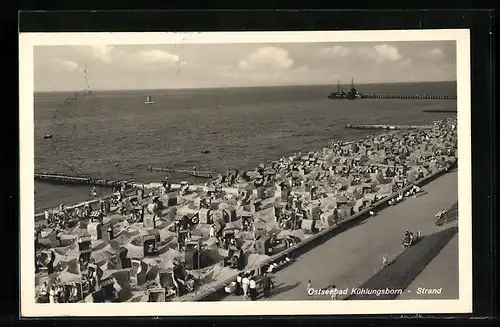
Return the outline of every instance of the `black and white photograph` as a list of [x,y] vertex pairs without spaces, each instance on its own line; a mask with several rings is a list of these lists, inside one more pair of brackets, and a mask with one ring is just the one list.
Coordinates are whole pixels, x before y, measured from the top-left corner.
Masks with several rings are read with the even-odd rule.
[[469,31],[465,30],[424,30],[416,31],[298,32],[117,33],[20,33],[21,293],[21,316],[178,315],[271,315],[282,314],[459,313],[472,311],[472,279]]

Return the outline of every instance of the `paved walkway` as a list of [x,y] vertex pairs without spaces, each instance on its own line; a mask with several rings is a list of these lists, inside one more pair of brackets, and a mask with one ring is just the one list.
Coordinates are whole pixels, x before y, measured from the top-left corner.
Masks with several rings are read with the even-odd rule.
[[[306,289],[308,280],[312,280],[312,287],[318,289],[324,289],[333,284],[339,289],[349,293],[353,287],[359,287],[377,273],[380,269],[382,256],[386,256],[391,260],[398,256],[402,251],[401,244],[401,238],[406,230],[413,231],[421,230],[422,236],[431,235],[435,230],[436,212],[451,206],[458,200],[458,176],[456,170],[443,176],[423,187],[427,193],[415,198],[407,199],[401,203],[383,210],[376,216],[362,222],[325,242],[299,257],[292,265],[276,273],[275,278],[276,287],[272,292],[271,300],[325,300],[330,296],[308,296]],[[242,300],[239,296],[228,296],[222,301],[229,301]],[[417,294],[413,297],[406,293],[404,297],[418,299]],[[450,266],[450,270],[458,270],[458,263],[454,267]],[[458,279],[455,284],[458,290]],[[380,289],[388,286],[380,285]],[[411,289],[417,285],[411,285]]]

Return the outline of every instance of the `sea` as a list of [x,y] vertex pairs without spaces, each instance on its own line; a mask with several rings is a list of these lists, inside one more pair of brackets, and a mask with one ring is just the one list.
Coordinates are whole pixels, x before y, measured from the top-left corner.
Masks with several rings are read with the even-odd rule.
[[[190,169],[194,166],[200,171],[223,173],[230,169],[249,170],[260,164],[292,154],[300,148],[304,151],[320,150],[332,140],[345,141],[355,140],[378,131],[345,129],[345,124],[424,124],[449,117],[454,113],[423,113],[422,109],[441,109],[456,110],[456,100],[397,100],[365,99],[352,101],[327,99],[327,95],[337,89],[336,85],[321,86],[299,86],[166,90],[94,91],[89,95],[80,94],[77,99],[67,100],[73,93],[35,93],[35,141],[35,171],[89,176],[117,180],[125,180],[149,183],[164,180],[166,173],[147,171],[148,166],[175,169]],[[57,185],[35,182],[35,211],[39,212],[62,204],[71,205],[91,198],[89,186]],[[456,94],[456,82],[433,82],[429,83],[378,84],[355,85],[360,93],[398,94],[407,95],[422,94],[433,95]],[[186,180],[193,184],[206,182],[177,172],[169,176],[172,181]],[[149,94],[155,104],[143,104]],[[99,195],[109,194],[111,189],[99,189]],[[45,134],[53,134],[53,139],[43,139]]]

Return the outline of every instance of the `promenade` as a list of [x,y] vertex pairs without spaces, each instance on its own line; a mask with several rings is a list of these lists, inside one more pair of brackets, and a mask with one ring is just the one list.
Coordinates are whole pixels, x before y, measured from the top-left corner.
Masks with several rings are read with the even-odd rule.
[[[401,253],[401,238],[405,231],[421,231],[424,237],[433,233],[435,229],[436,214],[439,210],[452,206],[458,199],[458,174],[456,170],[442,176],[422,188],[427,193],[415,198],[409,198],[395,206],[388,207],[374,217],[370,218],[334,237],[299,257],[292,265],[276,273],[274,279],[275,287],[269,300],[327,300],[329,296],[320,296],[312,297],[307,295],[306,290],[308,280],[312,280],[312,287],[318,289],[325,289],[334,284],[340,289],[359,287],[379,271],[382,256],[386,256],[391,260]],[[453,278],[449,280],[457,283],[447,283],[447,290],[441,295],[458,294],[458,279]],[[442,271],[438,274],[433,268],[434,273],[423,271],[422,278],[429,274],[440,275],[444,278],[448,278],[449,274]],[[455,254],[451,260],[449,256],[444,262],[451,265],[456,257],[454,266],[458,272],[458,259]],[[420,297],[414,294],[404,294],[401,298],[410,299],[419,299]],[[230,295],[222,300],[228,301],[243,300],[239,297]],[[454,250],[449,248],[444,250],[440,254],[448,256]],[[439,285],[439,280],[432,284],[428,287],[437,287],[432,285]],[[385,288],[389,285],[379,285],[378,288]],[[413,289],[417,285],[410,285],[409,290]],[[456,242],[456,237],[450,242]]]

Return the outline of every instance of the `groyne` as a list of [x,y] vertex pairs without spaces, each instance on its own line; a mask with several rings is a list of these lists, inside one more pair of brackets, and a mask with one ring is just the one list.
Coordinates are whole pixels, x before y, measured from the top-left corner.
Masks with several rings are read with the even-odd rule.
[[[366,208],[358,212],[337,224],[317,233],[293,246],[279,253],[275,254],[248,271],[258,275],[262,269],[270,264],[281,260],[286,257],[290,257],[295,258],[307,252],[322,242],[334,236],[342,228],[347,228],[351,227],[357,222],[364,219],[376,219],[376,216],[369,218],[370,212],[374,210],[379,211],[388,206],[388,202],[396,198],[400,192],[395,192]],[[225,286],[236,280],[237,274],[215,285],[210,289],[192,298],[188,301],[216,301],[226,296],[225,290]],[[408,185],[400,191],[404,193],[408,191],[415,185],[421,187],[429,183],[448,171],[445,167],[433,173],[414,183]]]
[[422,95],[417,94],[415,95],[410,95],[388,94],[363,94],[362,93],[361,98],[372,99],[405,99],[428,100],[455,100],[457,99],[457,95]]
[[[162,183],[142,183],[128,182],[130,187],[126,194],[132,193],[133,195],[137,188],[141,188],[147,191],[158,189],[162,186]],[[77,209],[82,208],[87,204],[91,205],[96,204],[102,201],[108,200],[114,197],[114,195],[110,195],[108,196],[100,197],[97,199],[93,199],[88,201],[84,201],[80,203],[70,206],[66,206],[65,208],[67,212],[70,212]],[[199,191],[206,192],[215,190],[215,187],[210,187],[203,185],[189,185],[188,189],[190,192],[194,192]],[[226,187],[221,190],[227,194],[238,195],[238,188],[232,187]],[[41,212],[34,215],[35,221],[45,219],[45,212]],[[182,185],[180,184],[171,184],[171,190],[176,191],[180,189]],[[55,210],[56,209],[51,209],[48,211]]]
[[418,129],[430,129],[434,126],[430,125],[386,125],[374,124],[376,125],[370,124],[349,124],[345,126],[345,128],[356,129],[378,129],[387,130]]
[[208,179],[213,178],[213,176],[210,172],[206,172],[194,170],[180,169],[163,168],[153,167],[148,167],[147,171],[174,173],[184,173],[188,175],[192,176],[196,178],[201,178]]
[[104,178],[99,178],[84,176],[72,175],[68,175],[55,173],[39,172],[35,172],[34,177],[36,181],[49,183],[56,184],[62,184],[85,185],[90,185],[108,187],[112,187],[123,183],[127,183],[127,181],[117,181],[111,180]]

